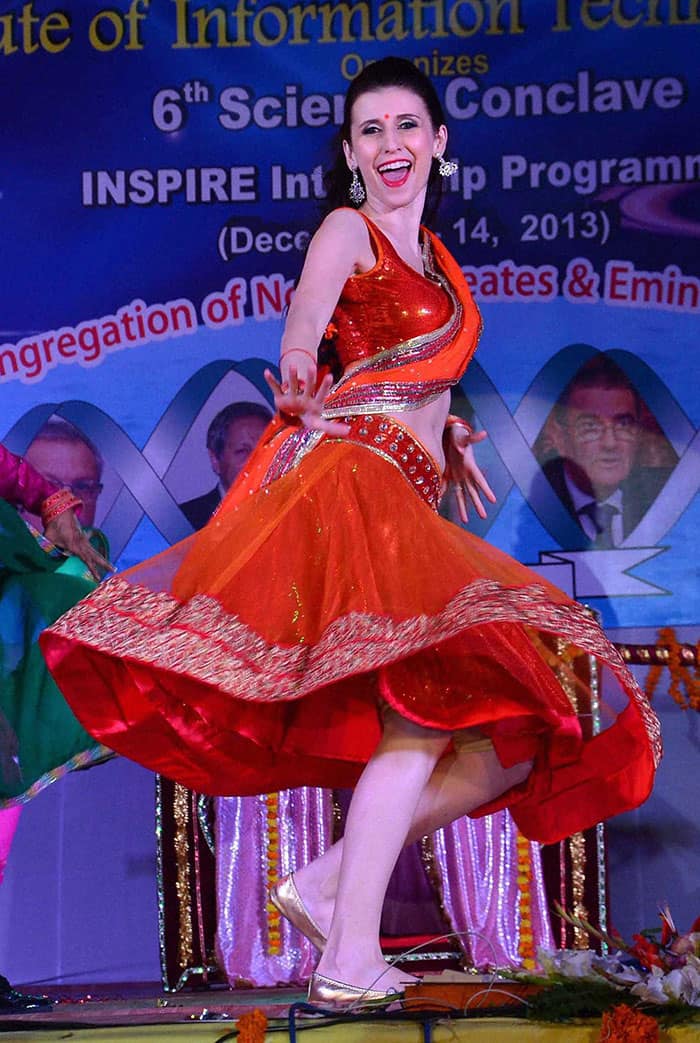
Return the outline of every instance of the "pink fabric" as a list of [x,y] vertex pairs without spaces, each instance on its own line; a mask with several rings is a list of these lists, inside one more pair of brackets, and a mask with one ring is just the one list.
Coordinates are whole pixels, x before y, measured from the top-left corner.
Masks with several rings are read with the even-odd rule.
[[318,955],[314,947],[284,919],[280,918],[279,954],[271,952],[266,893],[270,884],[316,857],[332,843],[332,803],[329,790],[304,788],[282,791],[275,797],[278,801],[277,829],[280,846],[275,850],[275,837],[270,835],[266,796],[216,799],[216,875],[218,917],[217,936],[217,957],[232,985],[247,983],[262,987],[305,982],[313,971]]
[[19,805],[14,805],[4,809],[0,809],[0,884],[2,881],[13,838],[16,830],[21,808]]
[[[433,835],[432,843],[444,910],[455,932],[462,932],[463,945],[474,967],[519,965],[520,917],[518,881],[517,830],[508,810],[478,819],[463,817]],[[534,947],[554,948],[545,894],[539,844],[533,842],[529,844],[531,879],[530,900]]]
[[0,497],[14,504],[19,504],[32,513],[38,514],[43,501],[58,490],[58,486],[44,479],[37,470],[26,461],[0,445]]
[[[313,859],[332,842],[332,799],[330,790],[303,788],[279,793],[277,828],[279,836],[278,853],[271,838],[265,796],[216,799],[217,947],[220,963],[232,985],[244,982],[258,987],[301,983],[309,979],[318,957],[315,948],[282,918],[279,955],[270,954],[266,884]],[[520,912],[517,876],[517,830],[508,812],[504,811],[481,819],[463,818],[433,835],[434,864],[443,907],[452,931],[459,932],[473,965],[519,965]],[[535,946],[553,947],[546,903],[538,843],[530,843],[532,883],[530,898]]]

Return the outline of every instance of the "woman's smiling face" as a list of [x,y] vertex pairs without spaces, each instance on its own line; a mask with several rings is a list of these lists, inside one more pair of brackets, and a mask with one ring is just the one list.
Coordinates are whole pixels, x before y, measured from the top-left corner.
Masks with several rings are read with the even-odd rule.
[[388,87],[361,94],[355,101],[351,116],[351,142],[344,142],[345,155],[350,169],[358,167],[364,182],[369,203],[381,209],[407,205],[426,189],[433,158],[442,154],[446,145],[447,133],[445,126],[434,128],[428,111],[422,98],[406,87]]

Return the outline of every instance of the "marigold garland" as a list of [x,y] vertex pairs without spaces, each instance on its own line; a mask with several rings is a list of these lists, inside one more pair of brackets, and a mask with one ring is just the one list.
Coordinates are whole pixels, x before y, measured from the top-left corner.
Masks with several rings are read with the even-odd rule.
[[536,962],[532,916],[532,876],[530,842],[525,836],[518,832],[516,838],[517,862],[517,881],[519,900],[519,911],[520,927],[518,953],[523,967],[529,970],[534,969]]
[[242,1015],[237,1021],[238,1037],[238,1043],[264,1043],[268,1024],[268,1020],[265,1014],[259,1008],[255,1009]]
[[633,1009],[624,1004],[619,1004],[603,1014],[599,1039],[599,1043],[629,1043],[633,1041],[637,1043],[658,1043],[659,1037],[659,1025],[655,1018]]
[[[280,874],[279,867],[279,793],[269,793],[264,796],[268,845],[267,846],[266,873],[266,895],[277,881]],[[268,932],[267,950],[269,955],[281,955],[281,917],[279,911],[267,897],[266,905]]]
[[671,676],[669,687],[669,694],[682,709],[693,709],[700,712],[700,682],[699,669],[697,664],[700,659],[700,642],[696,648],[694,675],[691,671],[692,662],[684,656],[684,650],[672,627],[660,629],[656,649],[664,649],[667,659],[662,663],[656,662],[650,667],[645,684],[645,692],[650,701],[653,697],[659,684],[663,669],[667,667]]

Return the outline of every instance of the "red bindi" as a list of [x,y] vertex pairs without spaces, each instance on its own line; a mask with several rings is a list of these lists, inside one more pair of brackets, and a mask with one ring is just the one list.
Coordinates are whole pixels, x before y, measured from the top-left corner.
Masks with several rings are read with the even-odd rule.
[[389,116],[389,114],[385,114],[384,117],[387,121],[390,117]]

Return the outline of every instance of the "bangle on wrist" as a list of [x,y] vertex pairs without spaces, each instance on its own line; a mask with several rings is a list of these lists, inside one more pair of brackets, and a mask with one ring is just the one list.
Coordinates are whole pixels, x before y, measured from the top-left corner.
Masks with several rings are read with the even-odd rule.
[[41,519],[44,529],[53,520],[66,511],[71,509],[75,510],[82,505],[83,501],[74,495],[72,491],[67,488],[63,488],[52,494],[43,501],[40,508]]
[[462,418],[454,415],[448,415],[445,424],[445,430],[448,431],[454,427],[460,427],[466,430],[470,435],[474,433],[472,426]]
[[295,352],[304,354],[311,358],[314,364],[317,365],[317,357],[310,351],[306,349],[298,347],[293,347],[282,351],[280,357],[280,361],[288,355]]

